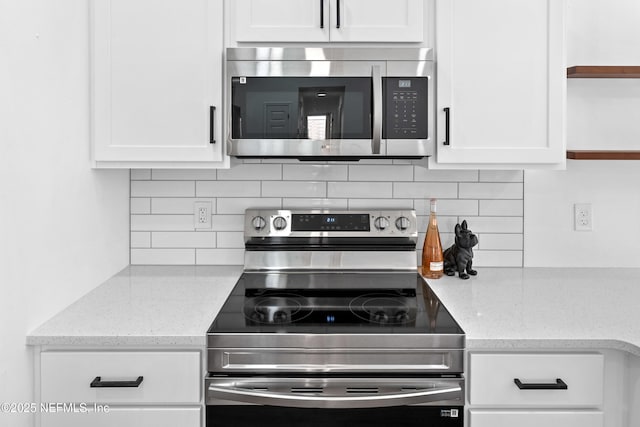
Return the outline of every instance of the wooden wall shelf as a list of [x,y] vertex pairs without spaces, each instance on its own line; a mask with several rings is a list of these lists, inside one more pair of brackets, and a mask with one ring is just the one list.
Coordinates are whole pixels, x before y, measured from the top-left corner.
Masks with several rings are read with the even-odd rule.
[[578,160],[640,160],[640,151],[605,150],[600,151],[592,150],[567,150],[567,159]]
[[640,78],[640,66],[575,66],[567,68],[567,78]]

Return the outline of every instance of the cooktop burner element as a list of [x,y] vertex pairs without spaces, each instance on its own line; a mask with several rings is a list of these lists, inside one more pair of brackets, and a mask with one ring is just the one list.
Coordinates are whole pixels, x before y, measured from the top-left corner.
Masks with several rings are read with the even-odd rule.
[[350,311],[365,322],[374,323],[384,325],[400,325],[415,322],[416,307],[415,306],[415,298],[399,297],[391,292],[387,293],[376,292],[378,293],[367,293],[353,299],[349,304]]

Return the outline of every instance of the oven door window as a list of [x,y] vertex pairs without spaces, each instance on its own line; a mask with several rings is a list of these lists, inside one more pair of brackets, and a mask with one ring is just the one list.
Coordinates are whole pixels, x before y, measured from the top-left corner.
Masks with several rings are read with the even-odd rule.
[[372,79],[368,77],[233,77],[231,89],[232,94],[231,121],[232,139],[301,139],[308,140],[351,139],[372,139]]
[[257,425],[264,427],[280,427],[284,426],[297,427],[386,427],[392,426],[397,427],[403,426],[410,427],[463,427],[463,407],[419,406],[404,406],[381,408],[335,409],[303,408],[292,408],[273,406],[243,405],[230,405],[228,406],[207,406],[207,427],[253,427]]

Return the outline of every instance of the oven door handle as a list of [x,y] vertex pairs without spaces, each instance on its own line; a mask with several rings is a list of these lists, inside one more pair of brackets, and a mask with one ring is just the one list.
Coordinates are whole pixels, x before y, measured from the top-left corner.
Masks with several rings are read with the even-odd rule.
[[440,401],[461,399],[463,389],[459,386],[452,386],[419,390],[403,393],[382,393],[370,395],[346,396],[324,396],[316,394],[311,395],[307,394],[283,393],[253,390],[233,387],[220,387],[212,384],[208,387],[207,400],[218,399],[260,405],[266,405],[286,407],[309,408],[356,408],[387,407],[431,403]]

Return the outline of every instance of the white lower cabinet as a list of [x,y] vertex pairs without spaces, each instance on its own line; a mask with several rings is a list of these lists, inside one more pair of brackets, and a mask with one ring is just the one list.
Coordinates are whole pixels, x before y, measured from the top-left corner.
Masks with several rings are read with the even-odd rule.
[[204,406],[202,393],[203,375],[203,352],[198,350],[131,350],[109,349],[92,350],[58,348],[40,351],[38,361],[38,383],[39,427],[72,427],[79,426],[118,427],[201,427],[204,416]]
[[534,410],[521,411],[489,410],[469,410],[469,427],[542,427],[604,427],[604,416],[602,412],[598,411],[556,411]]
[[99,406],[97,413],[94,409],[91,404],[87,413],[55,412],[43,414],[41,423],[42,427],[149,427],[193,427],[200,426],[202,415],[201,408],[197,407],[187,408],[166,408],[116,407],[109,407],[108,412],[104,412]]
[[571,353],[553,352],[470,352],[468,359],[468,427],[532,427],[536,426],[553,427],[604,427],[605,360],[603,354],[597,352]]

